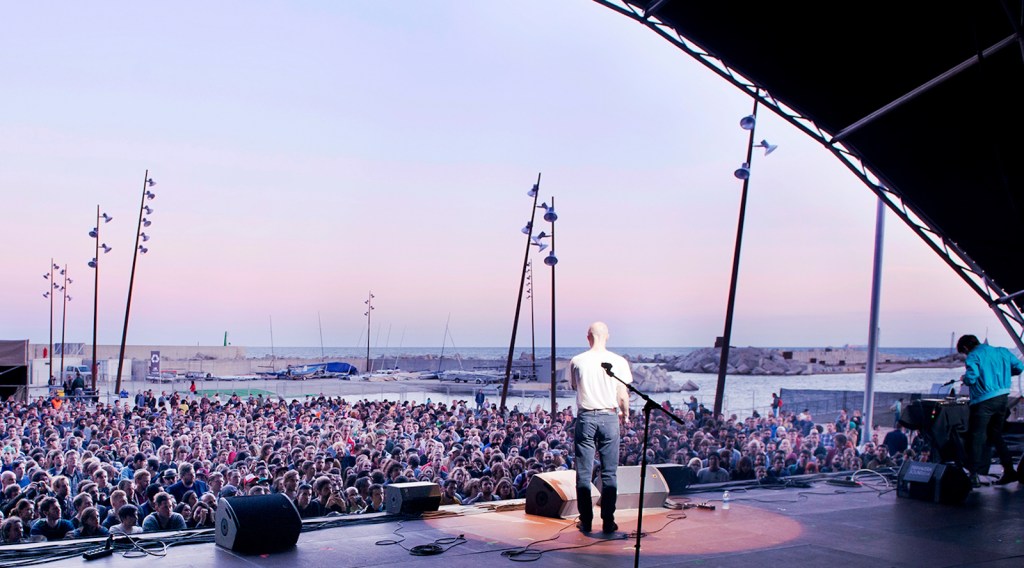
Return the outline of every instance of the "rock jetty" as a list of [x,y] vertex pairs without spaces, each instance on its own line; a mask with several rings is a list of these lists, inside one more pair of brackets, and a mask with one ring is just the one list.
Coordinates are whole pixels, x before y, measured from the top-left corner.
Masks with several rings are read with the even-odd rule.
[[[820,365],[806,363],[785,358],[780,350],[750,347],[743,348],[730,348],[727,373],[731,375],[797,375],[823,372]],[[656,356],[653,361],[666,370],[693,373],[718,373],[722,350],[714,348],[702,348],[682,357],[664,357]]]
[[633,365],[632,372],[636,388],[644,392],[651,393],[679,392],[697,390],[697,386],[690,381],[681,385],[676,383],[665,368],[657,365]]
[[[865,372],[867,352],[847,348],[835,349],[830,348],[806,350],[782,351],[776,349],[749,347],[731,347],[729,354],[727,373],[731,375],[797,375]],[[636,363],[653,363],[667,371],[718,374],[721,355],[721,350],[716,348],[702,348],[683,356],[676,357],[659,355],[635,360]],[[953,354],[926,361],[917,360],[879,353],[877,372],[892,372],[910,368],[952,368],[963,365],[964,355]]]

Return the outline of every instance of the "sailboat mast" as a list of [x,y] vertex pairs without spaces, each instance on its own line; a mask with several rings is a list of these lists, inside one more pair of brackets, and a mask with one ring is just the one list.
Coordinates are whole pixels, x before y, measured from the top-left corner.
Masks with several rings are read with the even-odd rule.
[[396,353],[395,359],[394,368],[397,371],[399,367],[399,360],[400,352],[404,343],[404,335],[406,330],[406,326],[403,326],[403,328],[398,349]]
[[364,314],[367,318],[367,335],[366,358],[366,367],[365,367],[367,374],[371,372],[370,345],[371,323],[371,313],[374,308],[372,304],[372,300],[374,296],[370,290],[368,293],[368,299],[364,302],[367,306],[367,310]]
[[449,312],[446,323],[442,344],[441,351],[438,362],[438,374],[440,374],[442,370],[442,364],[445,346],[447,340],[450,320],[450,312]]
[[320,312],[318,312],[318,322],[320,339],[321,353],[321,360],[324,361],[325,359],[324,347],[322,327],[322,322]]
[[272,319],[272,314],[270,317],[269,315],[270,331],[271,353],[272,357],[271,368],[272,372],[276,372],[276,368],[275,363],[276,358],[274,350],[273,328]]

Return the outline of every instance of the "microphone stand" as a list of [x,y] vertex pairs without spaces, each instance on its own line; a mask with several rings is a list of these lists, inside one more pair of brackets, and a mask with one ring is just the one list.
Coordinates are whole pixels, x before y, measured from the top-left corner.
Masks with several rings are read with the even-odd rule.
[[673,413],[667,411],[647,395],[629,383],[624,381],[613,373],[611,363],[603,363],[602,366],[607,374],[621,383],[630,391],[645,401],[643,409],[644,417],[644,428],[642,442],[642,450],[639,495],[639,507],[636,534],[634,568],[638,568],[641,548],[642,526],[645,495],[645,485],[647,466],[648,435],[651,410],[656,409],[661,411],[671,419],[685,427],[685,422]]

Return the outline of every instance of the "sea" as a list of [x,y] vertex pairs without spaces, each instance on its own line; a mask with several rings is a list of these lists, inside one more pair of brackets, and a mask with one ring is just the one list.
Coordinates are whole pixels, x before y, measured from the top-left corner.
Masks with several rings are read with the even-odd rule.
[[[723,398],[723,408],[729,413],[748,417],[753,409],[763,414],[768,411],[772,394],[782,389],[790,389],[863,392],[866,388],[866,373],[829,374],[785,376],[732,375],[727,377]],[[948,368],[911,368],[874,375],[873,390],[877,393],[931,393],[936,386],[961,377],[963,367]],[[675,383],[681,385],[690,381],[699,387],[697,391],[651,394],[658,402],[668,401],[675,406],[687,402],[692,394],[708,408],[713,407],[717,385],[717,374],[669,372]],[[365,395],[378,399],[447,402],[468,398],[464,393],[422,392],[397,386],[393,383],[375,383]],[[646,358],[683,356],[698,349],[694,347],[612,347],[613,351],[632,358]],[[880,353],[923,362],[950,355],[950,348],[918,347],[886,347],[878,349]],[[267,356],[307,358],[321,357],[321,347],[248,347],[247,357]],[[450,347],[444,351],[444,357],[454,357],[501,360],[508,356],[508,347]],[[386,348],[370,349],[371,358],[410,356],[441,356],[440,347],[424,348]],[[547,407],[550,403],[547,399],[512,385],[509,395],[509,404],[522,408]],[[323,349],[323,356],[328,358],[365,357],[367,349],[355,347],[339,348]],[[558,348],[557,353],[559,359],[567,359],[587,348],[578,346]],[[570,396],[558,396],[559,407],[574,406],[575,400]],[[495,387],[484,387],[490,399],[497,400]],[[537,349],[537,359],[548,358],[549,349]],[[778,347],[779,350],[817,349],[813,347]],[[631,404],[639,409],[644,404],[634,396]],[[1016,377],[1016,391],[1021,391],[1020,378]],[[513,354],[517,357],[525,350],[518,347]],[[845,349],[867,349],[845,346],[840,346]]]
[[[406,356],[439,356],[452,357],[457,355],[467,359],[485,359],[502,360],[508,357],[508,347],[454,347],[443,348],[439,347],[370,347],[370,355],[372,359]],[[282,358],[339,358],[366,357],[366,346],[350,347],[279,347],[256,346],[246,348],[246,356],[252,358],[273,357]],[[685,356],[701,348],[696,347],[619,347],[612,345],[610,349],[631,359],[649,359],[659,355],[666,357]],[[948,355],[953,351],[947,347],[883,347],[878,352],[908,359],[926,361]],[[586,346],[556,347],[556,358],[567,359],[587,349]],[[550,347],[536,347],[537,359],[550,358]],[[766,349],[793,350],[822,349],[826,347],[761,347]],[[848,349],[866,351],[866,347],[830,346],[835,349]],[[518,346],[514,351],[515,357],[531,349]]]

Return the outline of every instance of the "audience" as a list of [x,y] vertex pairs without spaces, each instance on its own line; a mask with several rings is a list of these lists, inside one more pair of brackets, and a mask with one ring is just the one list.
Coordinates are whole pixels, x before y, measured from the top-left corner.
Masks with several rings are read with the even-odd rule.
[[[572,468],[574,415],[571,407],[553,415],[539,406],[529,412],[514,408],[503,418],[493,404],[479,408],[467,401],[417,403],[316,397],[290,402],[258,396],[201,396],[147,391],[109,405],[39,398],[29,403],[0,402],[0,456],[0,511],[5,519],[0,529],[4,543],[98,536],[213,526],[219,498],[281,493],[292,499],[303,518],[384,511],[385,485],[422,480],[442,485],[442,504],[471,504],[524,497],[531,478],[536,474]],[[856,445],[856,420],[814,425],[809,413],[715,418],[700,404],[676,410],[686,427],[658,415],[652,420],[648,462],[689,464],[698,483],[738,481],[777,483],[791,475],[894,467],[928,449],[912,437],[906,450],[891,454],[890,445],[867,442],[860,454]],[[623,466],[640,464],[644,418],[636,412],[622,429],[620,455]]]

